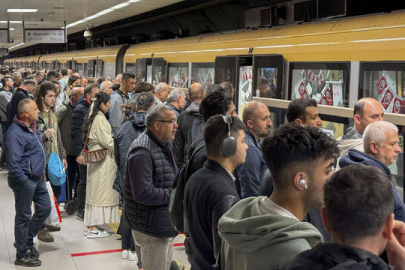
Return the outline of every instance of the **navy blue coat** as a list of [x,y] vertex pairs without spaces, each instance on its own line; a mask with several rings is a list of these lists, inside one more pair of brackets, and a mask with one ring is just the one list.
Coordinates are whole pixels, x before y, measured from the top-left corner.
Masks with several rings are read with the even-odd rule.
[[15,115],[17,114],[17,108],[19,103],[22,99],[29,98],[29,97],[28,93],[24,90],[20,88],[18,88],[16,92],[14,94],[10,102],[8,103],[7,108],[7,114],[8,118],[7,123],[7,127],[11,126],[12,122],[13,123]]
[[81,97],[78,102],[78,104],[75,108],[73,112],[71,124],[71,133],[73,148],[73,150],[76,156],[80,156],[79,155],[82,150],[84,146],[84,144],[82,140],[82,135],[81,128],[84,121],[84,119],[90,107],[90,104],[83,98],[85,97]]
[[46,161],[46,156],[41,136],[39,131],[35,129],[35,122],[32,127],[33,128],[27,126],[23,123],[16,119],[15,119],[8,129],[6,136],[7,140],[6,155],[7,160],[8,176],[8,182],[24,184],[29,179],[34,180],[38,180],[44,177]]
[[[354,149],[350,149],[347,155],[342,158],[339,162],[339,167],[343,168],[350,165],[359,164],[371,166],[376,167],[382,170],[391,180],[391,174],[389,168],[379,160],[367,154]],[[405,205],[402,198],[393,184],[392,183],[392,187],[394,198],[394,211],[395,219],[400,221],[405,222]]]

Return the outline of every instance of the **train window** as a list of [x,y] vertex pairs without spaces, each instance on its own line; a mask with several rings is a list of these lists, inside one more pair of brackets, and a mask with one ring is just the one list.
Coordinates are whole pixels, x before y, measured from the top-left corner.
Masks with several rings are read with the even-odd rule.
[[316,100],[319,104],[326,105],[344,107],[348,107],[349,76],[350,72],[350,63],[343,62],[337,63],[311,63],[295,62],[290,64],[290,82],[289,99],[302,98],[311,98]]
[[134,63],[126,63],[126,72],[133,73],[137,72],[136,71],[136,64]]
[[87,70],[87,76],[90,77],[94,77],[95,61],[96,60],[90,60],[88,61]]
[[253,64],[254,76],[255,80],[254,82],[253,89],[257,89],[252,93],[256,97],[273,98],[281,99],[282,97],[283,81],[282,77],[284,72],[284,57],[281,55],[257,55],[253,57]]
[[191,82],[191,84],[195,82],[200,83],[205,86],[210,85],[214,83],[215,69],[215,64],[213,63],[192,63]]
[[104,65],[103,60],[99,59],[95,60],[95,77],[102,77],[103,75]]
[[401,114],[405,114],[405,102],[404,98],[405,90],[405,62],[399,63],[385,62],[362,62],[360,65],[360,77],[359,98],[366,97],[370,97],[379,101],[382,105],[385,112]]
[[83,68],[85,67],[83,66],[88,64],[78,63],[76,66],[76,67],[75,71],[79,73],[80,75],[84,75],[85,73],[83,72],[87,69]]
[[233,86],[236,86],[237,78],[237,72],[236,74],[238,64],[238,60],[236,56],[228,56],[224,57],[216,57],[215,62],[215,76],[214,80],[216,84],[220,84],[222,82],[227,81],[231,82]]
[[155,85],[161,82],[166,82],[166,77],[165,73],[166,65],[166,61],[162,58],[152,58],[152,84],[156,84]]
[[187,88],[188,80],[187,81],[188,75],[188,63],[169,63],[168,66],[168,83],[169,87],[180,88]]

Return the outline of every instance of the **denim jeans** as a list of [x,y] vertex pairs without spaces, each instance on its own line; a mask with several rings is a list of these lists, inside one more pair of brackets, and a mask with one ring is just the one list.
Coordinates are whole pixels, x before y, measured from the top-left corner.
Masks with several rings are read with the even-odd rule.
[[[14,229],[15,239],[15,243],[17,251],[17,255],[19,258],[23,257],[25,252],[28,247],[33,246],[33,239],[41,228],[45,220],[49,215],[51,211],[51,207],[50,198],[46,186],[44,178],[37,180],[33,180],[29,179],[24,183],[8,181],[9,187],[13,189],[15,200],[15,212],[16,212]],[[31,207],[33,201],[35,204],[35,212],[32,216]]]

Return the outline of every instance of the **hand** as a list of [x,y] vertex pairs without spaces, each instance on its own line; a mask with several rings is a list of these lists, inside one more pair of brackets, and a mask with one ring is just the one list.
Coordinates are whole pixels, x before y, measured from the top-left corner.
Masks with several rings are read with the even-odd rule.
[[395,270],[405,270],[405,223],[398,221],[394,221],[394,225],[392,239],[389,240],[386,247],[388,258],[389,263],[395,267]]
[[62,161],[64,169],[66,169],[68,166],[66,159],[62,159]]
[[56,132],[57,131],[53,129],[49,129],[45,131],[46,136],[50,139],[51,138],[53,138]]
[[81,165],[86,165],[86,161],[85,161],[83,156],[81,155],[76,158],[76,162]]

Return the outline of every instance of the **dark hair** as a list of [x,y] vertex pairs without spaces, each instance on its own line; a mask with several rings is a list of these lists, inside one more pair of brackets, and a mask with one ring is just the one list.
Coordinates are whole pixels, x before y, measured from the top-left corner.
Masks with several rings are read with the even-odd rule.
[[231,104],[233,102],[232,97],[226,95],[222,92],[221,91],[219,92],[215,92],[208,95],[204,98],[200,104],[199,111],[203,118],[204,122],[207,122],[209,118],[217,114],[223,114],[223,115],[228,111]]
[[135,79],[135,74],[133,73],[132,73],[127,72],[123,73],[121,81],[126,81],[130,79]]
[[298,172],[303,171],[312,174],[314,163],[321,158],[325,160],[339,156],[339,150],[336,141],[329,135],[318,128],[308,126],[304,127],[294,123],[283,125],[274,131],[273,135],[264,139],[261,148],[266,163],[273,177],[274,185],[281,191],[286,191],[290,183],[283,179],[289,179]]
[[293,123],[296,119],[300,119],[305,122],[306,120],[306,108],[309,107],[317,107],[317,103],[316,100],[312,99],[304,99],[299,98],[292,100],[289,104],[286,114],[287,119],[289,123]]
[[68,84],[66,85],[71,85],[76,81],[80,79],[79,77],[75,75],[71,75],[68,80]]
[[50,77],[54,77],[55,80],[57,77],[57,75],[55,71],[49,71],[47,74],[46,79],[47,81],[51,81],[50,78]]
[[220,85],[223,89],[226,94],[232,96],[233,96],[234,91],[232,83],[229,81],[225,81],[220,84]]
[[27,78],[27,77],[31,76],[32,72],[31,74],[31,71],[27,71],[23,72],[22,76],[23,74],[23,78]]
[[[54,84],[54,83],[46,81],[46,82],[41,83],[38,87],[38,92],[36,96],[36,100],[35,100],[39,110],[42,112],[44,109],[42,99],[46,96],[49,91],[52,91],[56,93],[54,94],[57,94],[57,90]],[[54,110],[54,107],[50,109]]]
[[359,101],[355,104],[353,111],[353,116],[357,114],[361,116],[362,117],[364,113],[365,101],[363,100]]
[[85,87],[84,92],[84,96],[85,98],[87,94],[90,94],[91,95],[93,89],[95,88],[99,88],[99,86],[95,83],[91,83],[93,84],[89,84]]
[[88,113],[86,115],[85,120],[81,128],[82,132],[82,138],[83,142],[85,142],[87,135],[88,129],[89,131],[90,126],[93,122],[99,111],[103,112],[103,113],[108,119],[108,115],[104,113],[101,109],[101,105],[102,103],[106,104],[110,99],[110,95],[104,92],[100,92],[95,95],[96,100],[93,103],[91,107],[93,107],[93,110],[89,109]]
[[68,73],[68,69],[64,68],[61,70],[61,72],[62,76],[66,76]]
[[11,80],[13,79],[9,76],[4,76],[1,80],[1,82],[3,86],[4,87],[7,82],[8,79],[12,79]]
[[25,86],[30,85],[36,86],[36,82],[32,80],[26,80],[21,84]]
[[139,94],[136,100],[137,108],[138,106],[138,111],[141,110],[146,111],[154,104],[155,100],[154,95],[151,93],[145,92]]
[[360,238],[372,236],[376,236],[393,210],[393,204],[394,200],[392,190],[393,186],[386,174],[377,168],[358,164],[345,167],[334,174],[326,183],[324,187],[325,204],[327,215],[329,221],[333,232],[337,233],[343,241],[343,244],[349,245]]
[[[224,121],[221,115],[218,114],[208,119],[204,129],[204,138],[206,147],[207,157],[218,157],[222,155],[220,151],[222,142],[224,138],[228,136],[228,125]],[[238,131],[245,129],[245,125],[238,117],[232,116],[232,122],[230,126],[231,135],[237,140]]]
[[155,88],[153,85],[147,82],[144,82],[142,81],[137,84],[136,83],[135,89],[135,93],[136,93],[153,92]]
[[105,81],[105,77],[101,77],[97,79],[97,84],[99,85],[103,82]]

